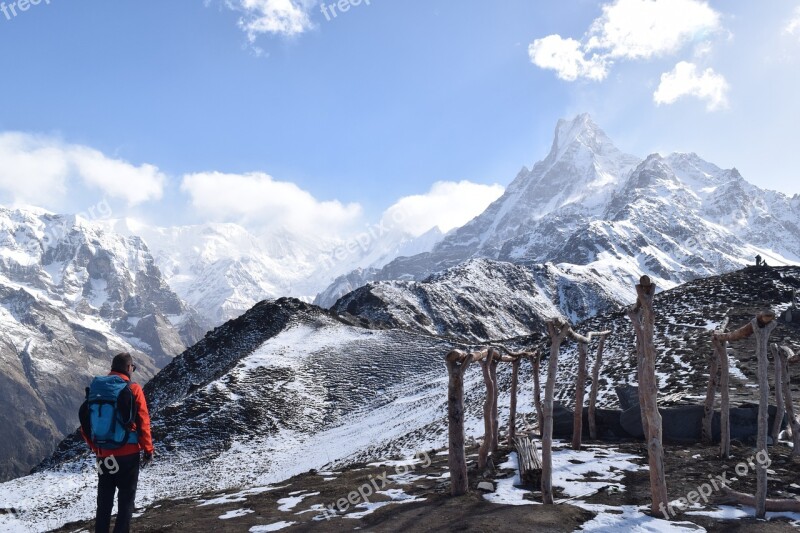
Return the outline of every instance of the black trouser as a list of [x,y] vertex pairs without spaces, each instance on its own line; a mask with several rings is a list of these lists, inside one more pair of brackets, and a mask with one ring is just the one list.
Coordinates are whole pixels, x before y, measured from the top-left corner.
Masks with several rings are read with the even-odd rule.
[[140,467],[139,453],[117,457],[114,462],[111,458],[101,460],[99,471],[98,494],[95,533],[109,533],[111,514],[114,501],[115,492],[118,488],[118,512],[114,529],[114,533],[128,533],[135,503],[135,498]]

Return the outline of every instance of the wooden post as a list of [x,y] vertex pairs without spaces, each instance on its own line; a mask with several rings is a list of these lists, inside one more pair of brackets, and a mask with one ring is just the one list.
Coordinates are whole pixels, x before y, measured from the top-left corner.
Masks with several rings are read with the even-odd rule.
[[490,454],[494,448],[494,420],[491,418],[494,411],[495,393],[494,395],[495,384],[492,378],[491,370],[495,352],[490,350],[485,359],[481,359],[479,362],[483,371],[483,381],[486,386],[486,398],[483,403],[483,423],[484,431],[483,442],[478,453],[478,468],[482,471],[485,467]]
[[508,438],[509,447],[513,445],[516,434],[516,417],[519,369],[521,358],[517,356],[512,363],[512,373],[510,407],[509,417]]
[[719,365],[720,361],[719,352],[717,348],[717,342],[714,338],[712,342],[714,346],[713,352],[709,359],[709,379],[706,398],[704,408],[704,412],[702,432],[702,442],[708,445],[712,444],[712,423],[714,411],[714,405],[716,397],[716,390],[718,383]]
[[[492,443],[490,451],[494,460],[496,458],[499,446],[499,415],[498,411],[499,407],[499,390],[497,378],[497,368],[501,360],[501,354],[496,348],[489,348],[491,358],[490,373],[493,387],[492,410]],[[492,351],[495,354],[492,356]]]
[[590,437],[593,441],[597,439],[597,435],[596,418],[595,414],[596,410],[596,404],[599,386],[599,378],[602,361],[602,357],[605,341],[607,335],[601,335],[600,338],[592,374],[592,384],[590,394],[588,418]]
[[540,385],[540,377],[541,351],[537,350],[532,360],[534,391],[534,403],[537,419],[537,426],[541,436],[543,433],[543,412]]
[[669,503],[666,484],[663,458],[662,421],[657,402],[658,385],[656,381],[655,368],[654,322],[655,318],[653,302],[656,287],[647,276],[643,276],[637,286],[637,303],[629,313],[638,341],[640,366],[639,385],[642,420],[645,426],[650,468],[650,488],[652,497],[651,512],[654,516],[668,518],[665,514]]
[[[706,392],[706,402],[703,411],[703,434],[702,438],[704,444],[711,444],[715,438],[710,425],[714,419],[714,404],[716,400],[717,386],[720,387],[721,402],[726,407],[720,406],[720,418],[724,410],[730,419],[730,404],[728,400],[728,359],[727,344],[717,338],[717,333],[724,333],[728,326],[729,317],[725,318],[711,337],[712,352],[708,367],[708,388]],[[721,445],[721,449],[726,449],[730,451],[730,431],[727,431],[728,443],[727,448]],[[724,442],[724,437],[720,437],[720,443]],[[721,456],[726,457],[723,450]],[[726,314],[731,313],[729,308]],[[727,427],[727,419],[724,423]]]
[[731,455],[730,434],[730,404],[729,395],[730,391],[729,376],[729,361],[727,351],[727,342],[732,341],[738,341],[753,335],[753,328],[751,322],[732,332],[725,332],[729,319],[726,319],[712,337],[712,341],[720,367],[720,384],[721,396],[720,419],[721,434],[720,439],[720,457],[726,459]]
[[468,490],[468,478],[465,451],[464,412],[464,389],[463,382],[465,373],[472,360],[471,356],[455,349],[446,356],[446,363],[449,375],[448,388],[448,407],[449,445],[448,464],[450,473],[451,495],[458,496],[465,494]]
[[727,342],[715,338],[712,342],[717,355],[720,369],[720,388],[721,392],[720,415],[720,458],[727,459],[731,454],[730,419],[730,393],[729,370],[729,361],[727,351]]
[[796,357],[788,347],[782,346],[779,351],[779,356],[783,367],[782,372],[782,385],[786,414],[788,418],[794,446],[791,456],[794,458],[800,457],[800,425],[795,414],[794,409],[792,394],[790,386],[790,376],[788,364],[791,362],[796,362]]
[[587,354],[588,345],[584,343],[578,343],[578,350],[579,355],[578,362],[578,369],[576,378],[575,401],[575,409],[573,421],[573,433],[571,445],[573,450],[580,450],[582,441],[582,416],[585,393]]
[[782,374],[784,366],[781,361],[780,351],[777,344],[772,344],[771,348],[775,373],[775,404],[777,409],[772,428],[771,433],[774,445],[778,444],[782,424],[785,413],[785,405],[783,397],[783,381]]
[[547,322],[547,326],[551,341],[550,357],[548,363],[548,371],[543,408],[542,447],[542,479],[541,483],[542,499],[544,504],[554,504],[552,489],[552,442],[553,420],[553,405],[554,391],[560,346],[566,337],[570,329],[569,324],[559,319],[554,319]]
[[[715,335],[712,335],[712,344],[715,358],[719,370],[720,392],[721,396],[720,411],[720,458],[727,459],[730,455],[730,403],[729,364],[727,349],[727,341],[722,340]],[[727,315],[716,331],[721,334],[725,334],[730,319]],[[712,433],[711,430],[711,420],[713,417],[713,407],[708,421],[709,443],[711,442]],[[726,314],[730,313],[730,308]]]
[[[756,496],[734,491],[723,485],[722,492],[736,503],[756,508],[756,512],[800,512],[800,501],[794,498],[778,500],[766,499],[766,488],[763,496],[757,491]],[[781,377],[782,377],[783,397],[792,428],[794,444],[793,456],[800,454],[795,452],[800,451],[800,425],[794,415],[794,410],[789,383],[788,363],[796,361],[792,352],[788,347],[782,346],[778,352],[779,359],[782,366]],[[769,464],[768,455],[759,456],[757,463],[758,472],[766,472],[765,468],[761,468],[763,463]],[[758,482],[762,482],[759,477]]]
[[[756,353],[758,361],[759,397],[759,410],[758,421],[757,454],[762,458],[761,463],[768,462],[768,453],[767,444],[769,393],[768,372],[769,368],[767,351],[769,336],[778,323],[774,320],[775,316],[771,313],[762,313],[750,323],[756,338]],[[757,480],[757,487],[755,497],[756,518],[765,518],[766,514],[767,484],[767,467],[760,464],[756,468]],[[761,320],[763,316],[770,320]]]

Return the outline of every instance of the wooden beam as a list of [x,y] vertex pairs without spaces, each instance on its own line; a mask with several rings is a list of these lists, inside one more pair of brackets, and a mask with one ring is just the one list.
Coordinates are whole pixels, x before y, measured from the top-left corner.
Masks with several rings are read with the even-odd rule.
[[[800,500],[793,499],[765,499],[763,505],[765,512],[800,512]],[[720,491],[729,499],[735,503],[751,507],[756,507],[757,503],[756,498],[751,495],[735,491],[723,484]]]

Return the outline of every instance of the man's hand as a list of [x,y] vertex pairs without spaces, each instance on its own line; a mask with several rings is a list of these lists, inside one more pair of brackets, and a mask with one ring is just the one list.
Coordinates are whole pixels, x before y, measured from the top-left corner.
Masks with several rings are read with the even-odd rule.
[[141,464],[141,467],[144,468],[150,465],[155,455],[155,451],[154,450],[150,452],[144,452]]

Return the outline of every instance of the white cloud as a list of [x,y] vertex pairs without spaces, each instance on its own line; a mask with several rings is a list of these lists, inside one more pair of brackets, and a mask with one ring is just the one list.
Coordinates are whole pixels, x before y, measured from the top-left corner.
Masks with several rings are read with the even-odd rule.
[[791,35],[796,35],[800,36],[800,5],[795,9],[792,17],[784,29],[784,32]]
[[155,167],[151,165],[136,166],[122,160],[109,158],[97,150],[85,146],[70,144],[48,137],[14,132],[0,133],[0,190],[8,194],[16,204],[26,203],[51,208],[61,207],[68,193],[69,188],[77,182],[100,190],[108,196],[125,200],[130,206],[161,198],[166,177]]
[[594,21],[590,29],[586,50],[591,51],[597,49],[605,51],[611,58],[646,59],[676,52],[687,43],[702,38],[720,29],[720,15],[704,1],[692,0],[618,0],[612,4],[603,6],[603,15]]
[[612,62],[617,59],[644,60],[675,53],[691,42],[708,42],[708,37],[720,30],[720,15],[703,0],[617,0],[602,7],[602,15],[594,20],[582,41],[554,35],[535,40],[529,47],[529,54],[532,62],[541,68],[555,70],[560,78],[571,81],[580,78],[585,78],[599,81],[605,78]]
[[161,198],[166,177],[155,166],[146,164],[136,167],[124,161],[108,158],[98,151],[84,147],[73,147],[72,152],[72,158],[77,171],[85,183],[98,188],[110,196],[116,198],[123,198],[131,205],[139,204],[151,200]]
[[426,194],[403,197],[384,212],[384,221],[395,224],[413,235],[419,236],[437,225],[444,233],[461,226],[480,214],[494,201],[503,194],[504,188],[499,185],[485,185],[464,181],[459,182],[436,182]]
[[362,216],[361,206],[354,203],[344,205],[338,201],[320,201],[294,183],[277,181],[265,173],[235,174],[224,174],[217,171],[185,175],[180,189],[189,195],[193,207],[206,218],[221,221],[234,221],[250,225],[261,226],[264,230],[285,229],[294,232],[328,236],[340,235],[352,229]]
[[729,86],[724,77],[710,68],[700,72],[695,64],[683,61],[678,63],[672,71],[662,74],[660,84],[653,96],[656,104],[672,104],[683,96],[693,96],[707,102],[707,109],[711,111],[724,108],[728,106],[727,95]]
[[565,39],[558,35],[551,35],[541,39],[537,39],[529,45],[529,55],[532,62],[541,68],[555,70],[559,78],[569,81],[573,81],[580,77],[591,79],[599,81],[605,78],[607,74],[607,66],[606,61],[596,55],[587,60],[581,48],[581,42],[570,38]]
[[316,0],[226,0],[226,4],[229,8],[243,13],[242,17],[239,22],[241,28],[246,32],[251,43],[255,41],[258,36],[264,34],[291,36],[302,34],[313,27],[310,17],[310,10],[316,4]]

